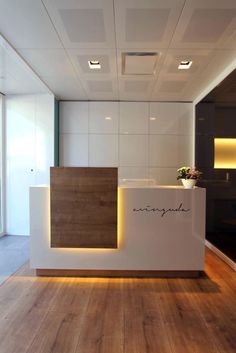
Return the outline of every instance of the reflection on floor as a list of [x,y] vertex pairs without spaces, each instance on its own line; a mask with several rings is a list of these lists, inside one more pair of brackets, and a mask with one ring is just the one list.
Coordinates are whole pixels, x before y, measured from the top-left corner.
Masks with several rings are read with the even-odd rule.
[[236,262],[236,232],[217,232],[213,233],[208,232],[206,238],[208,241],[216,247],[233,261]]
[[6,279],[20,268],[23,264],[29,260],[29,237],[25,236],[19,236],[7,235],[0,238],[0,284],[2,284]]

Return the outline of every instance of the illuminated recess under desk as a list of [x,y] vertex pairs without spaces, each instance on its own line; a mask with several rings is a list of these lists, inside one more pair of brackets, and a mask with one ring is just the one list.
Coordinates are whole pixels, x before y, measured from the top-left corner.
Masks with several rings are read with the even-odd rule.
[[154,186],[140,187],[124,186],[118,188],[118,249],[82,249],[50,248],[50,188],[45,186],[37,187],[31,187],[30,194],[31,248],[31,267],[36,268],[39,275],[108,275],[133,276],[140,275],[149,276],[168,275],[181,275],[193,276],[204,269],[205,219],[205,189],[201,188],[187,189],[175,186]]

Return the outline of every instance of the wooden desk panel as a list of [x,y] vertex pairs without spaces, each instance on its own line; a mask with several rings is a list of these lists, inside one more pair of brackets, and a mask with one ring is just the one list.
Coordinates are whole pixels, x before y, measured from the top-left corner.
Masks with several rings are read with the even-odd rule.
[[72,248],[117,248],[117,168],[87,168],[65,167],[53,167],[51,170],[51,247]]

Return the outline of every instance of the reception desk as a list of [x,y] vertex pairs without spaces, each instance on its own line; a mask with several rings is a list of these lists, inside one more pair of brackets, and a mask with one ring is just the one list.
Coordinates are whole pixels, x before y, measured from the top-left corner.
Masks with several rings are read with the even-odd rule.
[[193,277],[198,275],[204,268],[205,226],[205,188],[186,189],[176,186],[134,186],[130,185],[118,187],[118,207],[117,248],[99,248],[95,249],[87,248],[69,248],[51,247],[50,196],[50,186],[38,186],[30,188],[31,254],[31,267],[37,269],[37,275],[108,276],[165,276],[172,277],[181,276]]

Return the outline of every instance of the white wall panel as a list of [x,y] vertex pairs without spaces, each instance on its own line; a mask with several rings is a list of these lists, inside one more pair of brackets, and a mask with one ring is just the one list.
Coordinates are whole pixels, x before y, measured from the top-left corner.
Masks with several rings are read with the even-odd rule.
[[6,230],[8,234],[21,235],[29,235],[29,186],[39,184],[49,184],[49,168],[53,165],[54,155],[54,95],[43,94],[41,95],[20,95],[6,96],[6,168],[7,172],[6,179]]
[[117,167],[118,165],[118,135],[114,135],[90,134],[89,137],[89,166],[92,167]]
[[120,133],[141,134],[148,134],[148,103],[142,102],[121,102],[120,105]]
[[88,102],[66,102],[62,101],[64,102],[60,102],[60,132],[63,133],[88,133]]
[[192,121],[193,123],[192,114],[192,103],[150,103],[150,109],[149,130],[150,134],[165,134],[188,135],[192,133]]
[[35,100],[34,96],[17,96],[6,99],[6,141],[7,139],[6,154],[7,171],[6,180],[6,227],[7,233],[12,234],[26,235],[29,234],[29,212],[28,195],[29,185],[35,185],[35,164],[34,153],[35,131]]
[[89,105],[89,132],[92,133],[105,133],[110,134],[108,133],[114,134],[118,133],[119,110],[119,106],[118,102],[90,102]]
[[120,166],[127,166],[125,167],[131,166],[138,167],[143,166],[148,166],[148,139],[147,135],[120,135],[119,144],[119,148]]
[[151,179],[155,179],[157,184],[162,185],[177,185],[175,184],[181,185],[181,182],[176,180],[177,176],[177,168],[149,168],[149,178]]
[[192,149],[190,149],[189,144],[190,140],[189,136],[177,135],[151,135],[149,143],[149,157],[150,155],[149,164],[152,167],[167,167],[187,165],[191,164],[191,157]]
[[[178,184],[176,177],[176,169],[181,165],[193,165],[193,107],[191,103],[167,103],[157,102],[153,103],[142,102],[63,102],[62,109],[60,113],[61,131],[61,165],[85,165],[85,156],[88,152],[88,166],[119,166],[119,178],[155,178],[159,184]],[[84,148],[81,141],[80,151],[82,155],[78,151],[77,142],[73,142],[76,137],[67,137],[65,131],[72,133],[77,132],[78,124],[82,124],[83,114],[77,114],[77,107],[75,103],[81,108],[81,104],[89,104],[88,112],[89,128],[88,135],[89,143],[84,142]],[[65,117],[73,113],[74,119],[66,121]],[[105,120],[106,116],[112,119]]]
[[144,179],[148,178],[148,168],[146,167],[119,167],[119,178],[122,179]]
[[64,166],[77,166],[84,167],[88,166],[88,134],[60,134],[60,164]]

